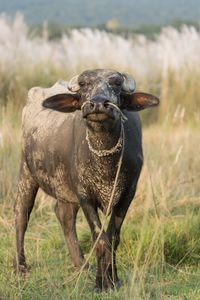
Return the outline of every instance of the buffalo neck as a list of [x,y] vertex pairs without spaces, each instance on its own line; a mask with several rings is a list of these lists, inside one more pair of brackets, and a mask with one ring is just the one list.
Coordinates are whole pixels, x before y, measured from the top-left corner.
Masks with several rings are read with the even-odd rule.
[[112,149],[118,142],[120,138],[121,134],[121,124],[120,120],[118,120],[114,122],[116,123],[110,124],[105,123],[101,124],[92,124],[95,122],[89,123],[87,124],[88,136],[90,143],[94,149],[99,151]]

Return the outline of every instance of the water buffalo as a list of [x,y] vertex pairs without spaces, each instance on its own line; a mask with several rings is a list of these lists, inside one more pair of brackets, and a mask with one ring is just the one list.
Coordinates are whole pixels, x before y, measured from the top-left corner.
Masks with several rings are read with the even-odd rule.
[[[45,89],[39,88],[33,88],[29,91],[27,104],[24,108],[22,125],[23,133],[23,146],[18,191],[15,207],[17,246],[16,270],[21,273],[27,271],[24,250],[24,237],[30,214],[34,205],[35,197],[39,187],[57,200],[55,207],[55,213],[62,227],[74,266],[79,266],[83,265],[84,257],[78,242],[75,225],[77,213],[81,206],[90,227],[94,241],[101,232],[96,247],[97,266],[96,285],[97,290],[109,289],[119,285],[116,263],[116,252],[120,239],[120,230],[129,206],[135,194],[138,180],[143,162],[143,157],[141,135],[141,124],[137,111],[157,105],[159,101],[157,97],[147,93],[135,92],[135,81],[130,75],[107,69],[86,70],[78,76],[72,78],[69,82],[59,81],[53,87]],[[99,209],[105,213],[109,209],[110,218],[107,230],[101,231],[101,224],[98,214]],[[111,196],[120,158],[122,159],[118,178],[112,199]]]

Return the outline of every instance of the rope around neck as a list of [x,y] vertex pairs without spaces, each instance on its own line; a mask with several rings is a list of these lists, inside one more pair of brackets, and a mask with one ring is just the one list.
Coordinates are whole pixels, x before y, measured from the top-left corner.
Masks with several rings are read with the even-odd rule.
[[[107,149],[99,150],[95,149],[92,145],[89,138],[89,132],[87,127],[86,129],[86,138],[90,151],[99,157],[104,157],[115,154],[115,153],[120,151],[122,149],[123,141],[123,130],[124,132],[123,123],[127,120],[126,116],[125,116],[117,105],[111,102],[107,103],[111,106],[112,106],[119,112],[121,119],[121,127],[120,136],[115,146],[114,145],[111,149]],[[86,104],[90,103],[89,99],[88,101],[84,102],[82,106],[81,105],[81,110],[83,109]]]
[[107,156],[112,155],[115,153],[120,151],[122,147],[123,141],[123,124],[121,124],[121,129],[120,136],[116,145],[113,147],[107,150],[108,149],[99,150],[95,149],[91,144],[89,137],[88,129],[86,127],[86,138],[90,151],[99,157],[103,157]]

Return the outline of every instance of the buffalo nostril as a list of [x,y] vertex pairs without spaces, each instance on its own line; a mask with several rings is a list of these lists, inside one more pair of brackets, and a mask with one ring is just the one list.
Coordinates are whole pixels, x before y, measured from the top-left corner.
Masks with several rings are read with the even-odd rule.
[[90,102],[90,108],[93,109],[95,105],[94,104],[93,102]]
[[107,108],[109,107],[109,101],[105,101],[104,103],[104,107]]

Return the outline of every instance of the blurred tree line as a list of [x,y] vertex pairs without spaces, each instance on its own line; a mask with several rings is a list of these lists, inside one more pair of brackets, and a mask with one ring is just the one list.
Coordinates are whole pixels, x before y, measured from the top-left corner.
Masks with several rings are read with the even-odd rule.
[[[191,26],[195,27],[200,32],[200,22],[194,21],[185,21],[176,19],[170,23],[160,25],[156,24],[152,24],[146,25],[146,24],[133,27],[126,27],[121,25],[119,21],[115,18],[113,18],[104,23],[92,28],[102,30],[116,34],[124,36],[139,34],[145,35],[148,38],[153,39],[155,35],[160,33],[163,27],[167,26],[171,26],[179,30],[184,25]],[[67,33],[74,28],[79,29],[82,27],[79,25],[75,25],[71,26],[55,22],[45,22],[42,24],[38,24],[30,25],[30,31],[32,34],[42,36],[40,35],[46,36],[47,39],[57,39],[61,37],[63,33]]]

